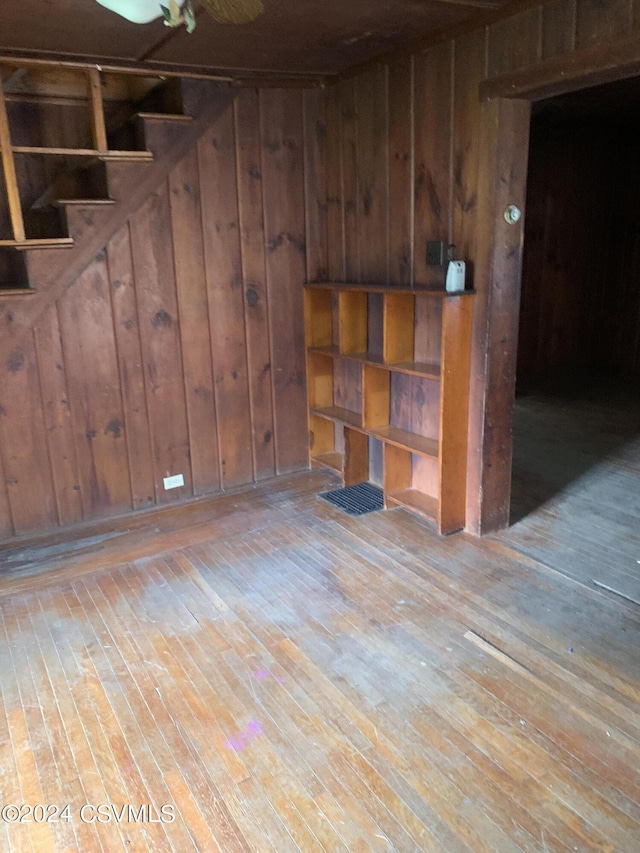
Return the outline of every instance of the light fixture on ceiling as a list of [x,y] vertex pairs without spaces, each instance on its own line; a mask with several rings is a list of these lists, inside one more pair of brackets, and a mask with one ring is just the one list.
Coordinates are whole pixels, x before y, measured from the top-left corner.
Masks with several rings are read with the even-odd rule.
[[195,28],[195,16],[192,5],[191,0],[185,0],[181,3],[176,0],[168,0],[168,5],[164,5],[158,0],[96,0],[99,4],[129,21],[138,24],[145,24],[163,16],[165,25],[171,27],[177,27],[184,24],[190,34]]
[[[166,0],[167,6],[157,0],[96,0],[101,5],[135,24],[145,24],[163,16],[165,26],[176,27],[184,24],[188,32],[195,30],[195,14],[191,0]],[[263,0],[201,0],[201,4],[218,23],[245,24],[254,20],[264,11]]]

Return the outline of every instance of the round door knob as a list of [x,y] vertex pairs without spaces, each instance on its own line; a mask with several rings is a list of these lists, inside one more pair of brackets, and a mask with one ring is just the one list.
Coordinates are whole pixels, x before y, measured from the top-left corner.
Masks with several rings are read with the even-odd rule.
[[506,207],[504,214],[504,218],[508,224],[513,224],[517,223],[520,219],[522,215],[521,210],[515,205],[511,204]]

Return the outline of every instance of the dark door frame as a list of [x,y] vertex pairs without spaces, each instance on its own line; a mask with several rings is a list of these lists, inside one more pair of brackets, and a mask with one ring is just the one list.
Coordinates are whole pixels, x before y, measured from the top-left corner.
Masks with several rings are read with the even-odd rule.
[[509,224],[503,215],[508,205],[514,204],[524,213],[526,189],[531,102],[544,98],[640,74],[640,40],[634,38],[635,50],[624,56],[616,53],[615,44],[595,57],[593,49],[548,62],[543,67],[484,82],[479,89],[482,101],[478,188],[478,229],[474,284],[476,291],[471,363],[467,489],[467,530],[480,535],[509,526],[513,445],[512,432],[519,322],[521,265],[524,236],[524,216],[515,224]]

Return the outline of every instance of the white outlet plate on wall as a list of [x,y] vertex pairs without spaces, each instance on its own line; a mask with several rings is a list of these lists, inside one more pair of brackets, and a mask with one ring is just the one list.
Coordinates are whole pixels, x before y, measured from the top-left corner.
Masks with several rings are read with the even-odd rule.
[[163,478],[164,489],[167,490],[179,487],[184,486],[184,478],[182,474],[178,474]]

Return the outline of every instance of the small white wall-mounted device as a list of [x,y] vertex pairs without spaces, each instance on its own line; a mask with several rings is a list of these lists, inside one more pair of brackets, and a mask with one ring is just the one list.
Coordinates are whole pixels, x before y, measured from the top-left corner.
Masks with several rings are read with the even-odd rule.
[[184,478],[182,474],[179,474],[165,477],[163,481],[165,490],[167,490],[184,486]]
[[448,265],[446,277],[446,292],[453,293],[464,291],[465,287],[465,261],[451,260]]
[[512,225],[517,223],[521,219],[522,213],[519,207],[513,204],[509,204],[506,208],[504,212],[504,218],[507,223]]

